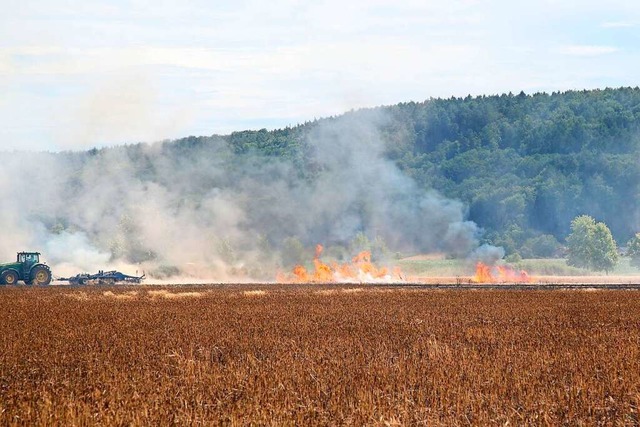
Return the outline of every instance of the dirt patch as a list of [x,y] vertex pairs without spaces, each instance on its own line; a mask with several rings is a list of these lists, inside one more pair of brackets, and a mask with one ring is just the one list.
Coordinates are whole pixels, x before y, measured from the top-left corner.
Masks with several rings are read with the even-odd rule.
[[204,295],[202,292],[171,292],[167,290],[151,290],[153,291],[148,291],[148,295],[153,298],[175,299],[186,298],[198,298]]
[[81,291],[79,292],[75,292],[67,294],[65,294],[65,297],[73,299],[79,301],[89,301],[90,299],[89,295],[85,292]]
[[131,291],[123,293],[115,293],[111,291],[107,291],[102,293],[103,296],[112,298],[120,300],[131,300],[135,299],[138,295],[138,291]]
[[363,291],[363,288],[346,288],[348,289],[343,289],[342,292],[347,293],[359,293]]
[[314,293],[318,295],[322,295],[327,296],[336,294],[338,291],[334,289],[324,289],[322,290],[314,291]]
[[263,290],[252,290],[250,291],[244,291],[243,294],[245,296],[251,297],[262,296],[266,295],[267,292]]

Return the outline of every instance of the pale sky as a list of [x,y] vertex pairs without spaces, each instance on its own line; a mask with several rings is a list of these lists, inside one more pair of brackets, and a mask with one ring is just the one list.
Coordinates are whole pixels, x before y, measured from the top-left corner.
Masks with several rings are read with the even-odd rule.
[[140,1],[0,0],[0,150],[65,150],[143,141],[148,142],[194,135],[226,134],[238,130],[284,127],[362,107],[455,96],[597,88],[640,85],[640,1],[546,0],[524,2],[499,0],[399,0],[326,0]]

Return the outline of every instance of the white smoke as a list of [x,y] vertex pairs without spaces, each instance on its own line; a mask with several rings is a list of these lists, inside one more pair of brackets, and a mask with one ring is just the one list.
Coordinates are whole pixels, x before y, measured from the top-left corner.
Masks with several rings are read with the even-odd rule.
[[[110,261],[111,257],[110,253],[99,250],[93,246],[84,232],[80,232],[70,233],[66,231],[56,235],[48,236],[44,243],[43,249],[49,262],[58,267],[56,273],[62,275],[72,275],[72,272],[67,272],[67,267],[83,269],[81,271],[92,271],[97,266],[108,265]],[[73,260],[73,265],[68,266],[64,265]]]
[[486,244],[483,244],[472,252],[468,257],[469,260],[475,262],[481,262],[485,264],[493,266],[500,260],[504,258],[505,252],[503,248],[490,245]]
[[429,189],[421,188],[385,157],[385,143],[379,134],[387,119],[380,110],[355,113],[321,122],[305,133],[299,132],[296,137],[301,147],[293,158],[266,156],[255,153],[236,154],[224,138],[186,139],[175,143],[142,144],[82,152],[48,153],[11,153],[3,164],[5,179],[0,182],[0,223],[4,237],[0,252],[5,259],[20,250],[41,250],[58,276],[114,267],[146,271],[159,277],[181,274],[222,281],[272,277],[282,261],[279,254],[285,240],[294,238],[310,249],[317,243],[346,248],[356,235],[362,234],[371,239],[381,238],[392,251],[419,252],[436,251],[465,256],[477,247],[478,227],[465,219],[464,206]]

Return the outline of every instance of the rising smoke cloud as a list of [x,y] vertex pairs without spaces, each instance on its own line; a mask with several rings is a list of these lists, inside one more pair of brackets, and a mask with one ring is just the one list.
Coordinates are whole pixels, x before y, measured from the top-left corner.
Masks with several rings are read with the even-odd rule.
[[468,255],[476,248],[479,231],[475,223],[465,220],[464,206],[433,191],[419,187],[385,156],[386,145],[379,133],[388,119],[381,110],[369,110],[318,122],[300,137],[302,158],[268,157],[258,153],[237,154],[225,138],[215,137],[171,143],[142,144],[82,152],[42,153],[10,153],[4,163],[5,178],[0,184],[0,223],[4,237],[0,255],[5,259],[24,249],[42,251],[58,276],[113,267],[148,271],[157,276],[183,274],[219,281],[258,278],[273,278],[276,268],[287,262],[282,257],[283,243],[295,239],[304,247],[312,248],[317,243],[346,248],[357,235],[382,239],[391,251],[414,252],[444,252],[460,256]]

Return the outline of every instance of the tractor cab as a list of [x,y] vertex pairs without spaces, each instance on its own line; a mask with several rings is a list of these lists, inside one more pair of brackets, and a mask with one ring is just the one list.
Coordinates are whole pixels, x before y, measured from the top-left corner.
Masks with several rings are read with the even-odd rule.
[[40,252],[19,252],[17,255],[17,262],[19,263],[22,270],[20,275],[23,277],[29,277],[31,269],[34,265],[39,263],[39,258]]
[[17,255],[17,262],[25,264],[32,265],[39,263],[39,257],[40,253],[38,252],[19,252]]

